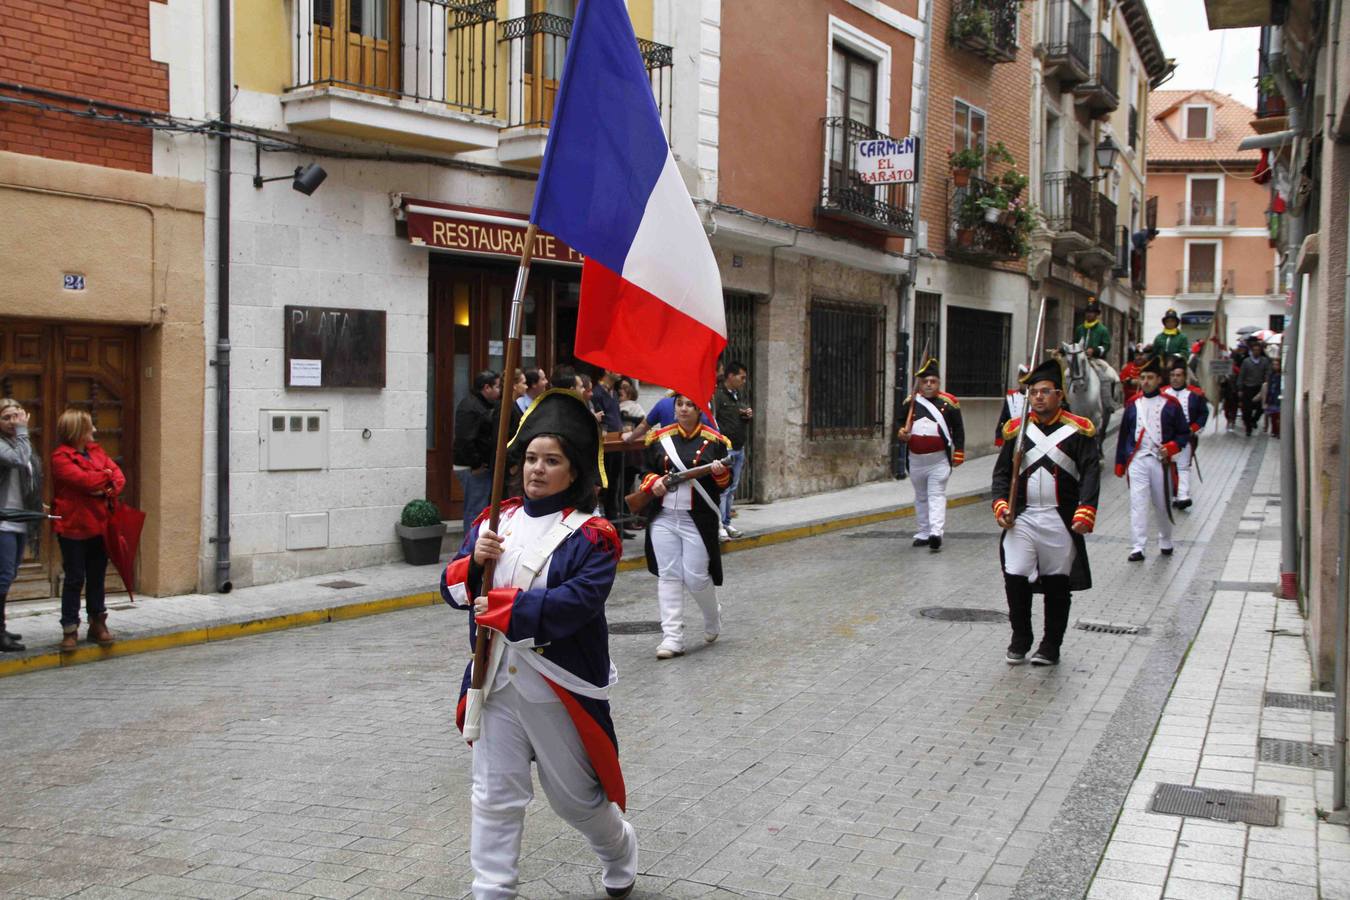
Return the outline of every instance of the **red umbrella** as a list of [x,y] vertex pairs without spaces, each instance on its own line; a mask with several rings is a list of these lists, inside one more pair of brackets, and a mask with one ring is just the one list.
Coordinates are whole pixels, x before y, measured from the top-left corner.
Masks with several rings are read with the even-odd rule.
[[133,602],[135,559],[146,515],[143,511],[128,506],[119,501],[111,502],[112,509],[104,532],[104,540],[108,558],[121,577]]

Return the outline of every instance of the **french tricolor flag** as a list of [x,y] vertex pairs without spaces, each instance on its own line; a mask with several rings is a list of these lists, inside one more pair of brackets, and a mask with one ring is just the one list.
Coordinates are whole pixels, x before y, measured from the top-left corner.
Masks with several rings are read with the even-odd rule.
[[727,343],[720,274],[702,224],[670,152],[637,41],[623,0],[580,0],[573,28],[530,220],[585,255],[575,353],[591,363],[678,390],[706,409],[714,389],[716,360]]

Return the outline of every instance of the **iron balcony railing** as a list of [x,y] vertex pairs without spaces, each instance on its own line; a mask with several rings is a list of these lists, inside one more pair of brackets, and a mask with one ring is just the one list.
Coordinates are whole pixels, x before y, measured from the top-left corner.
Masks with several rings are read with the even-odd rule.
[[1047,9],[1043,51],[1048,63],[1059,67],[1081,79],[1087,77],[1090,72],[1091,56],[1091,17],[1073,0],[1050,0]]
[[1235,270],[1219,271],[1212,269],[1193,270],[1189,269],[1177,269],[1177,293],[1182,294],[1215,295],[1226,285],[1230,291],[1235,283]]
[[496,4],[493,0],[449,2],[445,0],[294,0],[294,49],[291,90],[325,87],[340,87],[378,95],[441,103],[464,112],[489,116],[495,113],[497,91]]
[[1099,193],[1094,196],[1096,227],[1096,245],[1113,256],[1117,256],[1116,242],[1117,236],[1116,232],[1117,204],[1105,195]]
[[1096,82],[1113,99],[1118,101],[1119,95],[1119,50],[1106,36],[1098,34],[1097,39],[1096,70],[1095,77]]
[[[573,23],[569,17],[548,13],[537,13],[500,22],[497,39],[507,48],[507,126],[546,127],[551,121]],[[673,91],[673,47],[639,39],[639,46],[666,132],[670,132]]]
[[1017,51],[1018,24],[1021,8],[1020,0],[957,0],[953,13],[951,28],[951,40],[993,63],[1011,62],[1015,59]]
[[1072,171],[1046,173],[1043,180],[1042,209],[1049,228],[1060,233],[1075,233],[1095,242],[1097,231],[1093,215],[1093,195],[1092,184],[1086,177]]
[[1177,207],[1177,227],[1235,227],[1237,223],[1237,201],[1232,201],[1222,204],[1210,201],[1179,201]]
[[825,177],[816,211],[817,215],[842,219],[862,226],[900,236],[913,236],[914,231],[908,184],[867,184],[857,172],[857,146],[860,141],[893,139],[889,135],[845,117],[828,117],[823,119]]
[[1024,254],[1012,218],[1015,213],[991,207],[992,211],[987,213],[980,203],[981,199],[993,197],[1001,190],[995,183],[972,177],[964,188],[947,181],[948,212],[947,255],[974,260],[993,261],[1018,259]]

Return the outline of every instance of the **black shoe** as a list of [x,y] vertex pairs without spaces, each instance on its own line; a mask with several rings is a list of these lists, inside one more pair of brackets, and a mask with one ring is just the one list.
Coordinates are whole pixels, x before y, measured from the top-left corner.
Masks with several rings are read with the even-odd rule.
[[1174,548],[1168,547],[1170,548],[1160,548],[1160,553],[1164,556],[1170,557],[1174,553]]
[[634,882],[622,888],[614,888],[606,887],[606,895],[612,898],[625,898],[630,896],[636,883]]
[[912,545],[914,547],[919,547],[928,546],[930,539],[928,538],[914,538]]
[[1134,551],[1128,556],[1128,561],[1135,562],[1142,561],[1146,558],[1142,551]]
[[1005,661],[1010,665],[1019,665],[1026,662],[1027,656],[1026,652],[1020,652],[1010,649],[1006,652]]
[[1056,651],[1051,651],[1041,647],[1032,657],[1030,661],[1033,666],[1054,666],[1059,664],[1059,653]]
[[942,537],[936,535],[930,537],[928,540],[929,547],[932,552],[939,552],[942,544]]
[[25,651],[27,648],[8,632],[2,632],[0,635],[0,652],[16,652]]
[[18,641],[22,640],[22,635],[18,633],[7,631],[9,630],[4,630],[4,634],[9,638],[14,641]]

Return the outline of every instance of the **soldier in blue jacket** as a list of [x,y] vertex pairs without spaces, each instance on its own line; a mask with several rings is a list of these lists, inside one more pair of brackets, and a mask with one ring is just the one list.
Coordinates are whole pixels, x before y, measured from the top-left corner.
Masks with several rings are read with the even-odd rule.
[[1149,510],[1151,506],[1158,521],[1160,551],[1165,557],[1173,554],[1172,524],[1168,516],[1167,495],[1175,484],[1174,460],[1188,440],[1188,427],[1180,404],[1176,399],[1161,392],[1163,367],[1160,359],[1155,355],[1143,366],[1139,375],[1140,391],[1124,411],[1118,438],[1115,472],[1118,478],[1128,476],[1130,490],[1132,545],[1129,561],[1143,561],[1147,540]]

